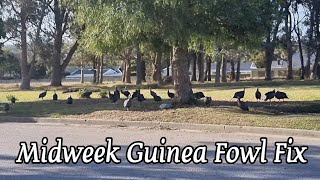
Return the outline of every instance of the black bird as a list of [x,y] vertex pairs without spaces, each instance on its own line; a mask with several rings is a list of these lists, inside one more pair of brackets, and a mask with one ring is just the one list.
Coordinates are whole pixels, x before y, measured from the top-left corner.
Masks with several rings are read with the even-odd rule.
[[73,104],[73,98],[70,96],[67,100],[67,104]]
[[89,96],[91,96],[93,92],[91,91],[85,91],[82,96],[84,97],[82,98],[89,98],[87,99],[92,98]]
[[260,101],[262,96],[260,90],[259,92],[259,88],[257,88],[255,95],[257,101]]
[[193,94],[195,99],[200,99],[205,98],[205,96],[203,92],[198,92]]
[[138,97],[138,94],[140,94],[140,90],[137,89],[134,93],[133,91],[132,97],[133,99]]
[[240,100],[240,98],[237,98],[237,103],[238,107],[244,111],[249,111],[249,106],[247,105],[248,104]]
[[156,102],[161,102],[162,100],[163,99],[159,96],[154,96],[156,97],[153,97]]
[[239,99],[237,98],[243,99],[245,95],[245,87],[243,91],[236,92],[233,97],[233,99]]
[[115,95],[117,99],[120,99],[120,92],[116,86],[116,88],[114,92],[114,97]]
[[128,98],[129,98],[130,94],[130,93],[125,86],[125,90],[121,90],[121,93]]
[[115,103],[117,102],[119,98],[117,98],[119,97],[115,94],[110,93],[110,90],[109,92],[109,100],[110,98],[112,102]]
[[45,91],[39,94],[39,100],[41,98],[42,100],[45,96],[46,98],[47,92],[47,90],[45,90]]
[[128,99],[125,100],[123,104],[124,108],[128,109],[126,110],[129,111],[130,106],[131,108],[132,102],[132,97],[129,95]]
[[6,113],[7,112],[10,110],[10,105],[7,103],[5,103],[3,109]]
[[57,101],[58,99],[58,94],[57,96],[56,91],[54,91],[53,97],[53,101]]
[[284,92],[277,91],[275,94],[275,96],[279,101],[282,100],[284,101],[285,99],[289,99],[286,93]]
[[156,92],[155,94],[154,90],[153,92],[151,88],[149,88],[150,92],[150,94],[153,98],[154,97],[158,96]]
[[210,105],[211,101],[212,103],[212,98],[210,97],[205,97],[204,99],[204,103],[206,106]]
[[175,94],[170,92],[168,89],[167,94],[170,99],[173,99],[175,96]]
[[141,102],[145,101],[146,100],[143,94],[139,93],[137,96],[138,101]]
[[265,101],[271,100],[270,101],[275,97],[275,90],[268,92],[265,94],[266,98]]

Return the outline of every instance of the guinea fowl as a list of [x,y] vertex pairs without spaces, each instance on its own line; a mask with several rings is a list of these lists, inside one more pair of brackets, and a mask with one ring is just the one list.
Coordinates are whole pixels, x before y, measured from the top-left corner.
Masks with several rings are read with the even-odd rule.
[[241,98],[239,99],[243,99],[245,95],[245,87],[243,91],[236,92],[233,97],[234,100],[236,98],[237,99]]
[[115,95],[117,99],[120,99],[120,92],[116,86],[116,88],[114,92],[114,97]]
[[260,101],[262,96],[260,90],[259,92],[259,88],[257,88],[255,95],[257,101]]
[[277,91],[275,94],[275,96],[279,101],[282,100],[284,101],[285,99],[289,99],[286,93],[284,92]]
[[249,111],[249,106],[247,105],[248,104],[240,100],[240,98],[237,98],[237,103],[238,107],[244,111]]
[[156,102],[161,102],[162,100],[163,99],[159,96],[155,96],[153,97]]
[[198,92],[193,94],[195,99],[200,99],[205,98],[205,96],[203,92]]
[[58,94],[57,96],[56,91],[54,91],[53,97],[53,101],[57,101],[58,99]]
[[87,99],[91,98],[91,96],[93,92],[91,91],[85,91],[83,94],[83,98],[89,98]]
[[167,94],[170,99],[173,99],[175,96],[175,94],[170,92],[168,89]]
[[151,88],[149,88],[150,92],[150,94],[153,98],[154,97],[158,96],[156,92],[155,94],[154,90],[153,92]]
[[39,100],[41,98],[42,100],[45,96],[46,98],[47,92],[47,90],[45,90],[45,91],[39,94]]
[[146,100],[143,94],[140,93],[140,90],[138,95],[137,93],[137,98],[139,102],[142,102]]
[[268,92],[265,94],[266,98],[265,101],[271,100],[270,101],[275,97],[275,90]]
[[127,111],[129,111],[130,106],[131,108],[132,102],[132,97],[129,95],[128,99],[125,100],[123,104],[124,108],[126,108]]
[[130,93],[125,86],[125,90],[121,90],[121,93],[128,98],[129,98],[130,94]]
[[6,113],[7,112],[10,110],[10,105],[7,103],[5,103],[3,109]]
[[110,93],[110,90],[109,92],[109,100],[110,98],[112,102],[115,103],[117,102],[119,98],[117,98],[119,97],[115,94]]
[[204,103],[206,106],[210,105],[211,101],[212,103],[212,98],[210,97],[205,97],[204,99]]
[[73,98],[70,96],[67,100],[67,104],[73,104]]
[[137,89],[137,91],[136,89],[134,93],[133,91],[132,97],[133,99],[138,97],[138,94],[140,94],[140,90]]

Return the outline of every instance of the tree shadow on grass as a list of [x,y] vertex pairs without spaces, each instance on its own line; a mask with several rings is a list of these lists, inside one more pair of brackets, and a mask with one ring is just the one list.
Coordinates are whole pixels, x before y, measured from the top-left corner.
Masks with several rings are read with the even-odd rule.
[[[129,112],[126,112],[126,110],[123,106],[124,99],[119,100],[117,103],[112,103],[110,99],[75,99],[73,105],[68,105],[65,100],[54,101],[50,100],[41,100],[33,102],[19,102],[11,106],[11,110],[7,113],[1,113],[0,116],[32,117],[50,117],[75,116],[80,116],[102,111],[116,113],[123,113],[126,115],[136,112],[142,113],[147,112],[149,113],[161,111],[159,107],[161,104],[170,102],[168,99],[161,102],[156,102],[150,99],[141,103],[134,99]],[[198,101],[196,105],[190,106],[178,107],[178,109],[185,109],[189,111],[197,107],[203,108],[218,109],[228,112],[244,113],[256,115],[268,115],[272,116],[277,115],[295,115],[316,114],[320,114],[320,101],[298,101],[276,102],[247,102],[250,108],[250,112],[246,112],[237,107],[237,103],[234,101],[213,101],[210,106],[205,106],[202,101]],[[26,118],[25,122],[33,122],[32,118]]]

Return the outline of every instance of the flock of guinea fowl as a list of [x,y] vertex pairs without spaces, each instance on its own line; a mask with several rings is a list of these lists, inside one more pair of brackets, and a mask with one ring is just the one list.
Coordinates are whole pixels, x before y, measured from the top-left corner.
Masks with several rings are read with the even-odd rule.
[[[110,100],[114,103],[121,99],[120,95],[123,94],[126,98],[123,103],[123,106],[128,112],[133,104],[133,100],[137,98],[137,101],[142,102],[146,100],[146,99],[139,89],[136,90],[132,93],[129,92],[126,87],[120,90],[116,87],[114,92],[112,93],[109,91],[108,95]],[[288,99],[287,93],[283,92],[274,90],[266,93],[265,95],[265,99],[262,99],[262,94],[258,87],[255,93],[255,98],[259,101],[263,100],[270,101],[275,98],[279,100],[283,100]],[[232,99],[237,99],[237,106],[241,109],[245,111],[249,111],[249,107],[247,103],[242,101],[246,92],[245,87],[243,90],[235,93]],[[199,100],[203,99],[204,105],[209,105],[212,101],[212,97],[206,97],[203,92],[197,92],[193,94],[192,99]],[[155,92],[150,88],[150,95],[152,96],[153,100],[157,102],[161,102],[162,98]],[[175,107],[172,101],[169,103],[160,105],[160,109],[171,109]],[[86,91],[82,93],[82,97],[86,98],[90,98],[94,91]],[[81,91],[78,89],[68,89],[62,93],[71,93]],[[167,94],[170,99],[174,99],[176,95],[168,90]],[[43,99],[47,94],[47,90],[39,94],[39,98]],[[52,98],[54,101],[58,101],[58,96],[55,91]],[[73,98],[70,96],[67,100],[67,104],[73,104]]]

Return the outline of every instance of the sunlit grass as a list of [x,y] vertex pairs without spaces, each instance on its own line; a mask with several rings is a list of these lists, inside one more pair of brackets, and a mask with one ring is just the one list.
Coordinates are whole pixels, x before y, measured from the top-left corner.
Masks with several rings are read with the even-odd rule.
[[[207,96],[213,97],[214,101],[210,107],[204,107],[201,102],[196,106],[192,106],[166,111],[160,111],[158,106],[162,103],[157,103],[152,100],[148,89],[149,85],[143,85],[143,92],[148,100],[142,103],[134,101],[131,111],[127,112],[122,106],[123,100],[115,104],[111,103],[109,99],[100,99],[98,93],[94,93],[91,99],[78,99],[78,93],[62,94],[62,89],[58,87],[59,102],[52,102],[53,90],[57,89],[40,85],[34,87],[32,91],[20,91],[16,85],[7,85],[1,86],[0,97],[0,102],[7,102],[6,95],[15,95],[19,100],[8,113],[0,113],[5,116],[36,117],[54,117],[91,118],[110,120],[154,121],[192,123],[234,125],[304,129],[313,130],[320,130],[320,85],[319,81],[309,82],[292,81],[287,84],[283,82],[243,82],[239,84],[232,83],[217,85],[211,83],[194,85],[194,91],[202,91]],[[263,94],[274,89],[286,92],[290,99],[285,102],[263,102],[257,103],[254,96],[257,86]],[[235,100],[230,101],[235,92],[243,89],[246,86],[246,95],[243,100],[248,102],[251,110],[249,113],[243,112],[237,108]],[[93,89],[114,90],[115,84],[111,83],[100,86],[95,86],[89,83],[84,85],[74,84],[68,84],[66,88],[71,87],[84,87]],[[154,89],[164,100],[164,102],[169,101],[167,94],[167,89],[172,89],[172,85]],[[44,100],[38,99],[38,95],[46,88],[50,89]],[[73,105],[66,105],[66,99],[71,95],[75,100]],[[132,91],[136,88],[134,85],[126,85]],[[119,88],[125,85],[116,84]],[[156,85],[149,86],[156,87]]]

